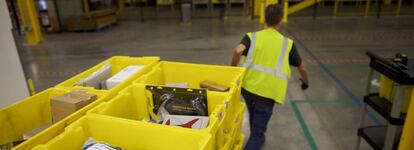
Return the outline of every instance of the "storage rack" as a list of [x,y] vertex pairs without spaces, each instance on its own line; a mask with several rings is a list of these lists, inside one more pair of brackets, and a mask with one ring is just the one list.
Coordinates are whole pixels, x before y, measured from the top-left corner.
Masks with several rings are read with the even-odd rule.
[[[414,64],[403,65],[403,64],[394,62],[390,59],[384,59],[370,52],[365,53],[370,57],[370,68],[366,90],[366,95],[364,98],[364,103],[361,112],[360,128],[358,130],[358,137],[356,147],[357,150],[360,148],[361,137],[375,150],[385,150],[398,149],[398,146],[401,135],[401,126],[403,126],[405,119],[405,114],[400,113],[403,99],[403,87],[414,85]],[[392,89],[395,94],[392,103],[385,98],[380,97],[378,93],[371,93],[371,81],[373,77],[374,70],[389,78],[395,82]],[[368,107],[369,106],[387,121],[387,125],[366,126],[364,125],[365,117],[365,113]],[[408,62],[413,62],[414,59],[409,59]]]

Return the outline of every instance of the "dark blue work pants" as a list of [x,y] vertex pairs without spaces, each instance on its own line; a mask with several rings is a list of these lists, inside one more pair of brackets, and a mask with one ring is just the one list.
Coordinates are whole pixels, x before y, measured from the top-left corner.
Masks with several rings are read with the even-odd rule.
[[[249,114],[250,136],[244,149],[245,150],[260,150],[265,141],[265,131],[266,133],[268,123],[272,115],[274,104],[273,100],[258,96],[243,89],[242,94],[245,100],[248,110]],[[271,100],[271,102],[268,101]]]

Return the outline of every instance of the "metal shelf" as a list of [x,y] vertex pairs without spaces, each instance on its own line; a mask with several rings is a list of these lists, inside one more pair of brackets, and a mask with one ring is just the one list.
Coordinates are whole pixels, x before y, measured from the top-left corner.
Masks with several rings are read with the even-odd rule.
[[402,113],[400,118],[394,118],[390,116],[392,105],[392,103],[388,100],[384,98],[379,97],[379,94],[377,93],[373,94],[371,94],[367,96],[364,97],[364,102],[373,109],[390,123],[394,125],[400,125],[400,126],[404,124],[405,117],[404,113],[403,115]]
[[[358,150],[359,148],[362,137],[366,141],[376,150],[383,150],[381,149],[389,150],[398,149],[398,145],[401,135],[401,129],[405,119],[405,115],[401,113],[401,108],[404,91],[403,86],[414,85],[414,59],[409,59],[403,54],[396,54],[396,57],[392,59],[388,59],[382,58],[371,52],[366,53],[370,58],[370,71],[368,77],[368,81],[372,81],[374,70],[394,81],[397,86],[391,87],[395,94],[392,98],[392,102],[379,96],[379,94],[371,94],[371,82],[368,82],[366,89],[367,96],[364,97],[364,105],[361,112],[360,128],[358,130],[358,139],[356,148]],[[370,107],[385,119],[387,120],[387,126],[378,126],[364,127],[365,112],[367,111],[368,106]]]
[[[372,126],[368,127],[358,128],[358,136],[362,137],[374,150],[382,150],[384,146],[386,135],[387,130],[387,126]],[[393,150],[397,150],[400,139],[398,138],[396,138],[394,141]],[[399,130],[397,135],[401,135],[401,130]],[[397,136],[395,137],[400,137],[401,136]]]
[[373,53],[369,52],[367,52],[367,54],[370,58],[370,67],[372,68],[396,82],[402,85],[414,85],[414,59],[408,59],[408,65],[404,65],[397,63],[394,62],[390,59],[388,59],[382,58]]

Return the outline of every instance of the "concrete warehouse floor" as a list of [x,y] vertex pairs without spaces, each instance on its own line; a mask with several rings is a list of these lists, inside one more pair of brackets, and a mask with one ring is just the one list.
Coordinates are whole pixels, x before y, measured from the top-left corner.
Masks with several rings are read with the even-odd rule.
[[[414,57],[414,16],[409,16],[373,18],[355,17],[339,17],[335,20],[330,17],[320,17],[316,20],[306,17],[289,17],[289,23],[284,26],[282,33],[294,39],[308,69],[310,80],[310,88],[306,91],[300,90],[297,71],[293,68],[293,76],[289,83],[288,95],[285,104],[274,108],[274,114],[269,124],[266,141],[264,149],[297,150],[315,149],[328,150],[346,150],[353,149],[356,141],[356,133],[359,121],[361,100],[364,92],[368,70],[368,58],[364,53],[368,51],[374,51],[385,56],[391,56],[397,52],[407,53],[409,57]],[[216,18],[204,19],[196,19],[190,24],[181,24],[176,20],[150,20],[143,23],[132,19],[128,19],[109,29],[99,32],[50,34],[45,35],[43,44],[36,46],[26,46],[19,41],[19,49],[26,74],[34,80],[36,90],[40,91],[52,86],[114,55],[143,56],[159,56],[164,60],[211,64],[226,64],[230,62],[233,48],[241,39],[246,32],[257,30],[262,26],[255,21],[249,20],[247,16],[236,16],[222,22]],[[384,123],[380,116],[367,119],[368,124]],[[245,119],[243,131],[248,134],[249,130]],[[368,145],[364,142],[361,149],[370,149]]]

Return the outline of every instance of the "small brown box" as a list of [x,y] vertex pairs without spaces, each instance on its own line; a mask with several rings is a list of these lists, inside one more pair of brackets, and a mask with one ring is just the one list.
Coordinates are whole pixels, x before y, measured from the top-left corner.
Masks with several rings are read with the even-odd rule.
[[82,91],[78,90],[80,91],[75,91],[54,97],[51,100],[51,106],[52,116],[53,122],[56,122],[66,117],[80,109],[97,99],[97,95],[87,93],[87,91]]
[[203,80],[200,84],[200,87],[203,88],[205,88],[212,91],[226,92],[229,91],[229,87],[210,81],[206,80],[204,82]]

